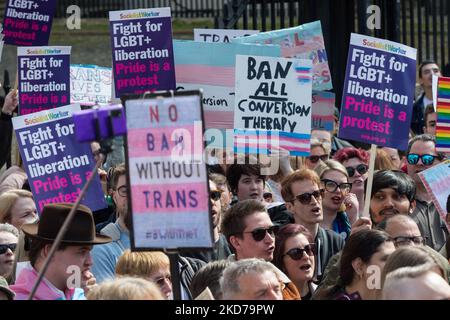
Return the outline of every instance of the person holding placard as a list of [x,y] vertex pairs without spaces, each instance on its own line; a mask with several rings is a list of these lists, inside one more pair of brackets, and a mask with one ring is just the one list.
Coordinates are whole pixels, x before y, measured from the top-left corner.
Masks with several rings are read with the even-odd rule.
[[432,86],[432,81],[433,75],[442,76],[439,66],[435,62],[431,60],[427,60],[422,62],[419,66],[418,70],[419,82],[422,87],[424,92],[415,102],[413,106],[412,118],[411,123],[411,128],[415,135],[424,133],[423,127],[425,126],[424,117],[424,113],[426,106],[433,103]]
[[413,179],[416,184],[417,190],[416,199],[417,205],[411,216],[417,222],[422,234],[426,239],[426,244],[437,251],[441,249],[445,243],[448,235],[448,231],[444,221],[441,218],[432,200],[431,195],[426,189],[419,176],[418,173],[440,163],[445,158],[444,154],[436,152],[436,143],[434,137],[428,134],[423,134],[413,138],[409,141],[407,157],[407,172]]

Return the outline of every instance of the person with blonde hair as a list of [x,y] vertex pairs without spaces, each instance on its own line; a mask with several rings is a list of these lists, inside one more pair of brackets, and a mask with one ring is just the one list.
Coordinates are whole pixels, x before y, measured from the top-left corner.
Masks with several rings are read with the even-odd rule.
[[11,224],[19,230],[23,224],[27,224],[35,222],[38,219],[36,206],[31,192],[26,190],[17,189],[13,189],[6,192],[0,195],[0,223],[7,223]]
[[125,277],[121,277],[116,279],[106,281],[89,291],[87,295],[87,300],[165,300],[159,289],[155,284],[150,281],[141,278]]
[[116,265],[116,276],[130,276],[142,278],[154,282],[159,288],[166,299],[172,299],[172,286],[170,270],[170,264],[168,256],[164,253],[159,251],[145,252],[132,252],[126,249],[120,257]]
[[349,176],[345,167],[340,163],[334,160],[328,160],[317,165],[314,170],[318,175],[325,190],[322,202],[323,212],[323,220],[320,225],[325,229],[332,230],[341,235],[346,239],[350,234],[351,228],[351,224],[358,219],[358,201],[355,195],[350,193],[352,189],[352,183],[349,182]]
[[313,170],[319,163],[328,160],[331,149],[331,145],[326,141],[322,142],[315,138],[311,138],[310,156],[309,154],[309,156],[305,158],[305,164],[306,168]]

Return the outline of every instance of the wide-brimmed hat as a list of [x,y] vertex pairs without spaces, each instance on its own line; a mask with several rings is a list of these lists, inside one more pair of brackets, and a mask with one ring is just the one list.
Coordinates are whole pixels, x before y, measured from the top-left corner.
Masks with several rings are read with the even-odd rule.
[[[48,241],[54,241],[56,238],[58,233],[74,204],[72,203],[57,203],[55,204],[48,204],[44,206],[38,223],[22,225],[22,229],[26,235],[33,239],[36,239]],[[65,234],[61,243],[77,245],[86,244],[91,245],[108,243],[113,240],[109,237],[101,235],[96,235],[94,221],[92,211],[84,205],[80,204],[76,211],[70,224]]]

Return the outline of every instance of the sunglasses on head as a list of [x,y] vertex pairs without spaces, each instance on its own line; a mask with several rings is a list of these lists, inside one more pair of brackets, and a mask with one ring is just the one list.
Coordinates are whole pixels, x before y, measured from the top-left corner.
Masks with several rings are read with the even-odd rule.
[[212,190],[211,192],[210,190],[210,199],[214,201],[216,201],[220,200],[221,196],[221,191],[216,190]]
[[419,159],[421,159],[423,164],[425,165],[429,165],[433,164],[434,161],[437,156],[428,154],[419,155],[417,154],[412,154],[412,153],[407,155],[407,160],[410,165],[414,165],[418,163]]
[[363,175],[364,174],[368,171],[368,166],[364,164],[359,164],[359,165],[354,168],[355,167],[346,167],[347,172],[349,176],[349,177],[353,177],[355,175],[356,171],[360,173],[359,174]]
[[319,159],[323,161],[325,161],[329,159],[329,155],[327,154],[323,154],[325,155],[321,155],[309,156],[308,158],[310,162],[315,163],[319,161]]
[[18,244],[1,244],[0,247],[0,254],[2,254],[6,253],[9,248],[12,252],[15,252],[17,245]]
[[339,184],[332,180],[327,179],[323,179],[321,180],[325,187],[325,190],[332,193],[336,191],[338,187],[342,192],[347,193],[345,192],[350,192],[352,188],[352,183],[343,183]]
[[314,256],[316,249],[315,244],[313,243],[308,245],[307,245],[303,248],[293,248],[286,252],[283,256],[288,256],[292,259],[295,260],[299,260],[303,258],[305,251],[308,256]]
[[273,238],[274,238],[279,229],[279,226],[275,225],[268,228],[258,228],[248,232],[242,232],[245,233],[251,233],[254,240],[258,242],[263,240],[265,237],[267,232]]
[[313,196],[316,200],[318,200],[324,196],[325,189],[320,189],[315,191],[314,191],[311,193],[305,193],[295,196],[295,199],[292,200],[292,202],[296,200],[297,200],[302,204],[308,204],[312,201],[311,200]]

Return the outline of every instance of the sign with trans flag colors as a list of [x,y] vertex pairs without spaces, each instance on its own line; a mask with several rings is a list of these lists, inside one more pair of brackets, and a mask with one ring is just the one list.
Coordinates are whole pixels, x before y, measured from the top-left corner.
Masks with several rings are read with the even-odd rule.
[[312,86],[313,90],[328,90],[332,89],[332,80],[328,64],[328,60],[323,37],[320,20],[295,27],[271,31],[234,39],[232,41],[238,43],[249,43],[272,44],[277,44],[281,46],[281,53],[282,57],[289,58],[305,59],[312,60],[313,67],[312,70],[313,77]]
[[[448,199],[450,196],[450,160],[447,160],[440,164],[418,173],[418,174],[424,185],[429,194],[431,194],[433,203],[435,204],[437,210],[441,217],[443,221],[447,221],[446,216],[448,212],[446,208]],[[450,226],[447,222],[447,229],[450,230]]]
[[281,148],[288,151],[293,156],[308,156],[310,151],[312,78],[311,69],[313,64],[308,60],[249,56],[239,55],[236,58],[236,87],[234,120],[235,136],[235,152],[242,153],[256,153],[269,154],[271,149]]
[[312,129],[318,129],[322,130],[333,131],[334,123],[335,94],[330,92],[320,91],[313,91],[312,96]]
[[446,77],[439,77],[438,83],[437,96],[437,113],[436,136],[436,148],[438,152],[443,152],[450,155],[450,78]]
[[171,249],[178,248],[213,247],[211,219],[209,211],[209,192],[206,165],[203,161],[203,140],[201,98],[199,94],[164,98],[126,100],[125,104],[127,118],[127,150],[129,179],[130,183],[129,200],[131,206],[133,231],[131,239],[133,248],[146,249],[162,248]]
[[206,43],[190,41],[174,41],[174,48],[176,71],[177,90],[190,90],[203,89],[202,103],[206,129],[205,138],[209,147],[223,148],[227,146],[232,149],[233,143],[233,127],[235,104],[235,58],[237,54],[276,57],[280,57],[280,47],[276,45],[270,45],[223,43]]
[[259,33],[259,30],[251,30],[229,29],[204,29],[194,28],[194,41],[199,42],[221,42],[230,43],[232,38],[247,36]]
[[94,65],[70,65],[71,103],[80,103],[81,105],[92,106],[96,104],[108,104],[111,100],[112,73],[111,68],[101,67]]

